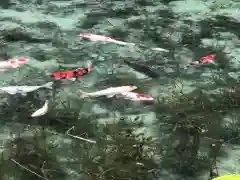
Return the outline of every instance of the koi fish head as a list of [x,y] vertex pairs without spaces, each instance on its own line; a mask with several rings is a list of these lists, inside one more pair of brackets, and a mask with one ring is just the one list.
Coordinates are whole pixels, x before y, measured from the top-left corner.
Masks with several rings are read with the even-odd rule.
[[132,90],[130,91],[137,89],[137,86],[133,85],[131,85],[128,87]]

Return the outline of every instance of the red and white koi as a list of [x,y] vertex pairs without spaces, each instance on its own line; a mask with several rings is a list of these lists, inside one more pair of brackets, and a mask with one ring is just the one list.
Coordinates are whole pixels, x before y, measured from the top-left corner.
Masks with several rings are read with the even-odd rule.
[[84,92],[80,92],[82,98],[83,97],[92,97],[107,96],[108,98],[112,97],[117,94],[119,94],[125,92],[133,91],[133,90],[137,89],[137,86],[131,85],[129,86],[124,86],[116,87],[112,87],[102,90],[90,93]]
[[196,61],[194,61],[190,63],[186,66],[184,67],[187,68],[192,65],[196,65],[208,63],[212,63],[215,59],[216,55],[207,55],[209,56],[205,56],[200,59]]
[[122,41],[117,40],[112,38],[100,35],[93,34],[89,33],[81,33],[80,36],[83,37],[87,38],[93,41],[99,41],[107,43],[113,43],[123,45],[133,45],[134,47],[135,43],[130,43]]
[[191,62],[194,64],[200,64],[213,62],[213,60],[215,60],[216,55],[207,55],[209,56],[205,56],[200,59],[197,61]]
[[[51,77],[58,80],[59,79],[65,79],[76,80],[81,76],[83,76],[91,72],[92,70],[92,63],[93,62],[89,61],[87,63],[87,68],[83,68],[83,69],[80,68],[72,70],[61,72],[56,72],[50,75],[50,77]],[[48,72],[47,74],[49,74]]]
[[0,61],[0,71],[4,71],[8,69],[15,68],[19,67],[20,64],[23,64],[29,61],[29,59],[25,58],[21,58],[14,60]]
[[118,95],[118,96],[123,98],[126,99],[133,101],[154,101],[154,98],[152,96],[144,94],[132,92],[124,92]]

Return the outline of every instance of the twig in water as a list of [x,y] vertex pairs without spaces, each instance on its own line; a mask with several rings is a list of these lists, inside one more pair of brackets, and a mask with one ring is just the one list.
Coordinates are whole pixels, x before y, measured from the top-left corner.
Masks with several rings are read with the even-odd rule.
[[65,134],[67,134],[67,135],[77,139],[83,140],[91,143],[96,143],[96,141],[91,140],[87,139],[77,136],[69,134],[69,133],[73,128],[74,130],[74,125],[73,127],[68,130],[67,130]]
[[114,167],[112,168],[110,168],[102,172],[102,174],[97,178],[101,179],[105,173],[106,173],[117,168]]
[[24,169],[32,173],[41,178],[45,180],[49,180],[48,179],[40,175],[33,171],[22,165],[13,159],[10,160],[12,161],[19,166]]
[[232,138],[224,142],[225,143],[229,143],[234,140],[240,139],[240,136],[234,138]]

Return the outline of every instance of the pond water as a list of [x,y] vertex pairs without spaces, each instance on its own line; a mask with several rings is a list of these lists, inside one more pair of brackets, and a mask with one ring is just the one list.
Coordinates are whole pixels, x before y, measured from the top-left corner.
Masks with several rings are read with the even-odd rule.
[[[39,0],[1,0],[0,5],[0,56],[2,60],[26,57],[31,60],[19,68],[1,72],[1,86],[18,85],[41,85],[53,80],[47,74],[62,71],[84,67],[86,62],[90,60],[93,64],[93,71],[77,81],[66,80],[54,82],[53,90],[40,89],[25,96],[11,95],[1,91],[0,111],[1,117],[1,152],[0,175],[1,179],[43,179],[74,180],[78,179],[119,180],[129,179],[139,180],[143,179],[186,180],[208,180],[214,177],[227,174],[240,174],[240,120],[240,80],[240,30],[240,4],[237,0],[227,1],[222,0],[214,1],[187,0],[183,1],[157,0],[146,0],[126,1],[120,0],[104,1],[63,0],[59,1]],[[154,103],[134,102],[114,97],[84,98],[79,97],[79,91],[92,92],[104,89],[108,87],[123,86],[133,84],[138,87],[134,92],[152,95],[155,99]],[[90,41],[79,36],[80,33],[91,33],[111,37],[118,40],[137,44],[137,46],[126,46]],[[190,62],[212,54],[216,55],[215,63],[183,68]],[[31,114],[42,106],[47,98],[51,102],[48,114],[38,118],[30,118]],[[166,48],[168,52],[155,51],[150,48]],[[75,136],[90,139],[86,141]]]

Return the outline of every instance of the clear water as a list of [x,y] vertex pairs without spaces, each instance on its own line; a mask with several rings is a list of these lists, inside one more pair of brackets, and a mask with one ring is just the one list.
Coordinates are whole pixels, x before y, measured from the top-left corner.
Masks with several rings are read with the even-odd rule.
[[[122,179],[129,179],[206,180],[213,176],[236,173],[240,173],[239,126],[240,85],[239,80],[240,58],[239,43],[240,14],[238,1],[200,1],[196,0],[176,1],[158,0],[120,1],[85,1],[11,0],[2,0],[0,4],[0,55],[2,60],[19,57],[29,57],[31,62],[18,68],[0,74],[1,86],[14,85],[41,85],[51,80],[47,73],[81,67],[90,59],[95,67],[92,73],[83,77],[77,82],[67,81],[55,82],[54,91],[41,89],[24,97],[12,96],[1,92],[1,126],[2,158],[0,166],[0,179],[42,179],[13,162],[14,160],[46,179]],[[80,98],[76,92],[81,91],[92,92],[112,86],[121,86],[130,84],[138,86],[137,92],[150,94],[157,100],[153,103],[142,103],[112,98]],[[91,33],[109,36],[122,41],[144,44],[145,47],[127,47],[90,41],[79,37],[79,33]],[[187,63],[210,54],[217,54],[216,63],[182,69]],[[31,113],[42,106],[47,98],[51,100],[51,107],[48,114],[36,119],[30,118]],[[128,66],[124,60],[150,68],[155,76],[146,72],[140,72]],[[68,136],[65,132],[73,126],[76,128],[71,133],[97,142],[91,143]],[[160,52],[149,50],[156,47],[168,49],[169,53]],[[141,140],[139,134],[153,139]]]

